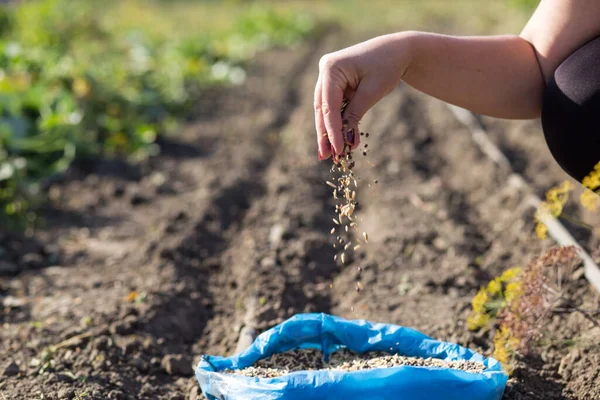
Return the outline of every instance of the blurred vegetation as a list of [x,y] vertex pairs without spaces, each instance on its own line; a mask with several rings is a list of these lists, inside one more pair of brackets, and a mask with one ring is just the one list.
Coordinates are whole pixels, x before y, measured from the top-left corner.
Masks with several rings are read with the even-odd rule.
[[14,6],[0,6],[0,228],[22,228],[35,222],[35,209],[41,200],[45,180],[66,170],[77,157],[114,156],[127,157],[134,162],[157,152],[154,143],[158,134],[174,129],[177,119],[192,114],[193,99],[209,84],[240,84],[245,78],[244,66],[257,51],[276,45],[292,45],[313,32],[315,26],[312,19],[303,14],[282,16],[267,7],[254,7],[241,14],[225,29],[211,32],[188,25],[180,25],[169,30],[163,2],[134,1],[110,2],[55,0],[21,2]]
[[245,77],[244,67],[258,51],[277,45],[290,46],[317,32],[316,16],[322,21],[336,22],[347,28],[348,40],[396,30],[415,29],[465,34],[518,33],[531,11],[520,7],[534,1],[512,0],[482,2],[478,0],[332,0],[326,1],[296,0],[30,0],[0,5],[0,228],[22,228],[35,222],[35,209],[43,199],[44,182],[67,169],[77,157],[126,157],[134,163],[158,152],[155,142],[157,135],[175,130],[177,121],[193,114],[193,103],[207,85],[241,83]]

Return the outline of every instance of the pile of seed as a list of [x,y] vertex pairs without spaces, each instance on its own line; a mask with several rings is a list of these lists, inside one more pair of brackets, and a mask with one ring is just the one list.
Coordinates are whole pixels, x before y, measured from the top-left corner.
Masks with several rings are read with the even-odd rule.
[[345,349],[336,352],[330,355],[329,361],[324,361],[322,352],[318,350],[306,349],[308,350],[295,350],[277,354],[269,358],[258,361],[254,366],[239,370],[226,370],[225,373],[234,374],[250,377],[265,378],[271,378],[283,376],[293,372],[311,370],[354,371],[402,366],[412,366],[456,369],[471,373],[482,373],[485,367],[482,363],[462,360],[449,362],[438,359],[430,358],[407,357],[383,352],[373,352],[358,354]]
[[[333,165],[330,171],[331,178],[325,183],[333,189],[333,197],[336,203],[335,210],[337,217],[333,219],[334,225],[330,232],[332,235],[336,235],[333,247],[340,251],[334,255],[334,261],[340,260],[342,264],[346,263],[346,252],[350,250],[357,252],[361,247],[362,241],[368,244],[368,234],[362,231],[362,236],[352,242],[352,236],[348,229],[360,232],[358,223],[359,219],[356,211],[359,204],[356,198],[356,191],[358,187],[358,178],[353,170],[357,163],[353,160],[352,145],[349,138],[353,138],[356,133],[352,129],[348,130],[348,121],[344,119],[342,131],[344,139],[344,150],[342,155],[333,157]],[[368,144],[364,143],[362,153],[366,158],[367,152]],[[361,291],[363,287],[359,280],[356,283],[356,290]],[[348,103],[345,100],[342,107],[342,115]],[[369,134],[361,132],[360,135],[368,138]],[[362,269],[358,267],[360,273]]]

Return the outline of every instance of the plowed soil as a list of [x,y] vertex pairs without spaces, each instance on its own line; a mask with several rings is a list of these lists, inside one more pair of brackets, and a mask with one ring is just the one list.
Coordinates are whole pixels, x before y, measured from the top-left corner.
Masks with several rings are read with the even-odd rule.
[[[0,323],[0,399],[195,399],[201,397],[192,369],[202,354],[231,355],[235,350],[241,328],[248,324],[261,332],[299,312],[321,312],[410,326],[438,339],[452,341],[490,355],[490,337],[469,332],[464,325],[476,290],[505,269],[524,263],[554,243],[535,238],[532,211],[509,171],[502,171],[479,150],[468,132],[441,103],[402,85],[371,111],[362,123],[362,130],[369,133],[370,160],[376,167],[359,163],[355,172],[362,178],[358,194],[363,230],[369,232],[369,243],[342,264],[335,262],[330,231],[335,213],[330,188],[325,185],[332,161],[318,162],[312,102],[319,57],[354,41],[336,31],[314,42],[292,50],[278,50],[259,55],[244,86],[208,90],[198,104],[198,116],[177,135],[161,138],[162,154],[137,167],[114,161],[84,161],[49,189],[53,201],[45,212],[46,226],[28,237],[0,233]],[[548,324],[557,340],[520,364],[506,390],[505,399],[600,399],[600,332],[579,314],[558,314]],[[493,139],[510,151],[511,160],[539,192],[566,178],[547,153],[538,125],[485,120]],[[581,279],[577,294],[582,308],[599,309],[599,295]],[[584,246],[594,249],[594,238],[577,233]],[[365,290],[355,291],[355,280],[360,279]]]

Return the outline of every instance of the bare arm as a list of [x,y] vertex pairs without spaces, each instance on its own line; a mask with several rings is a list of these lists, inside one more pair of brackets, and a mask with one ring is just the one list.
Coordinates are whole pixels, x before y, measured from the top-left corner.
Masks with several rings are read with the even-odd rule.
[[520,35],[473,37],[458,37],[419,32],[405,32],[378,37],[343,50],[324,56],[320,64],[320,72],[315,91],[315,115],[320,159],[328,158],[334,150],[339,154],[343,148],[344,140],[351,142],[357,135],[342,136],[342,119],[339,113],[343,97],[351,100],[344,114],[350,129],[358,131],[358,122],[370,108],[389,93],[401,80],[419,90],[432,96],[482,114],[503,118],[526,119],[539,117],[545,85],[561,62],[579,47],[600,34],[600,0],[543,0]]
[[465,107],[479,113],[502,118],[537,118],[541,111],[541,100],[545,85],[561,62],[580,46],[600,34],[600,0],[543,0],[520,36],[462,37],[456,37],[426,34],[415,34],[412,39],[412,58],[403,81],[422,91],[445,101]]
[[544,83],[533,48],[528,42],[517,36],[465,37],[456,37],[422,33],[416,33],[410,36],[412,57],[403,79],[408,84],[434,97],[479,113],[496,117],[525,119],[538,117],[540,111]]

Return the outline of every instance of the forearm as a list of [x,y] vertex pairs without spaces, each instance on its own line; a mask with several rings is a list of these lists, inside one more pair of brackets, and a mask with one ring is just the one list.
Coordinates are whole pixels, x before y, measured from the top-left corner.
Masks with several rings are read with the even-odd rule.
[[409,32],[390,36],[390,39],[398,42],[400,48],[405,49],[403,81],[420,91],[449,103],[463,107],[478,113],[500,118],[519,119],[538,118],[541,112],[541,104],[545,83],[533,48],[526,40],[517,36],[459,37],[416,32]]

